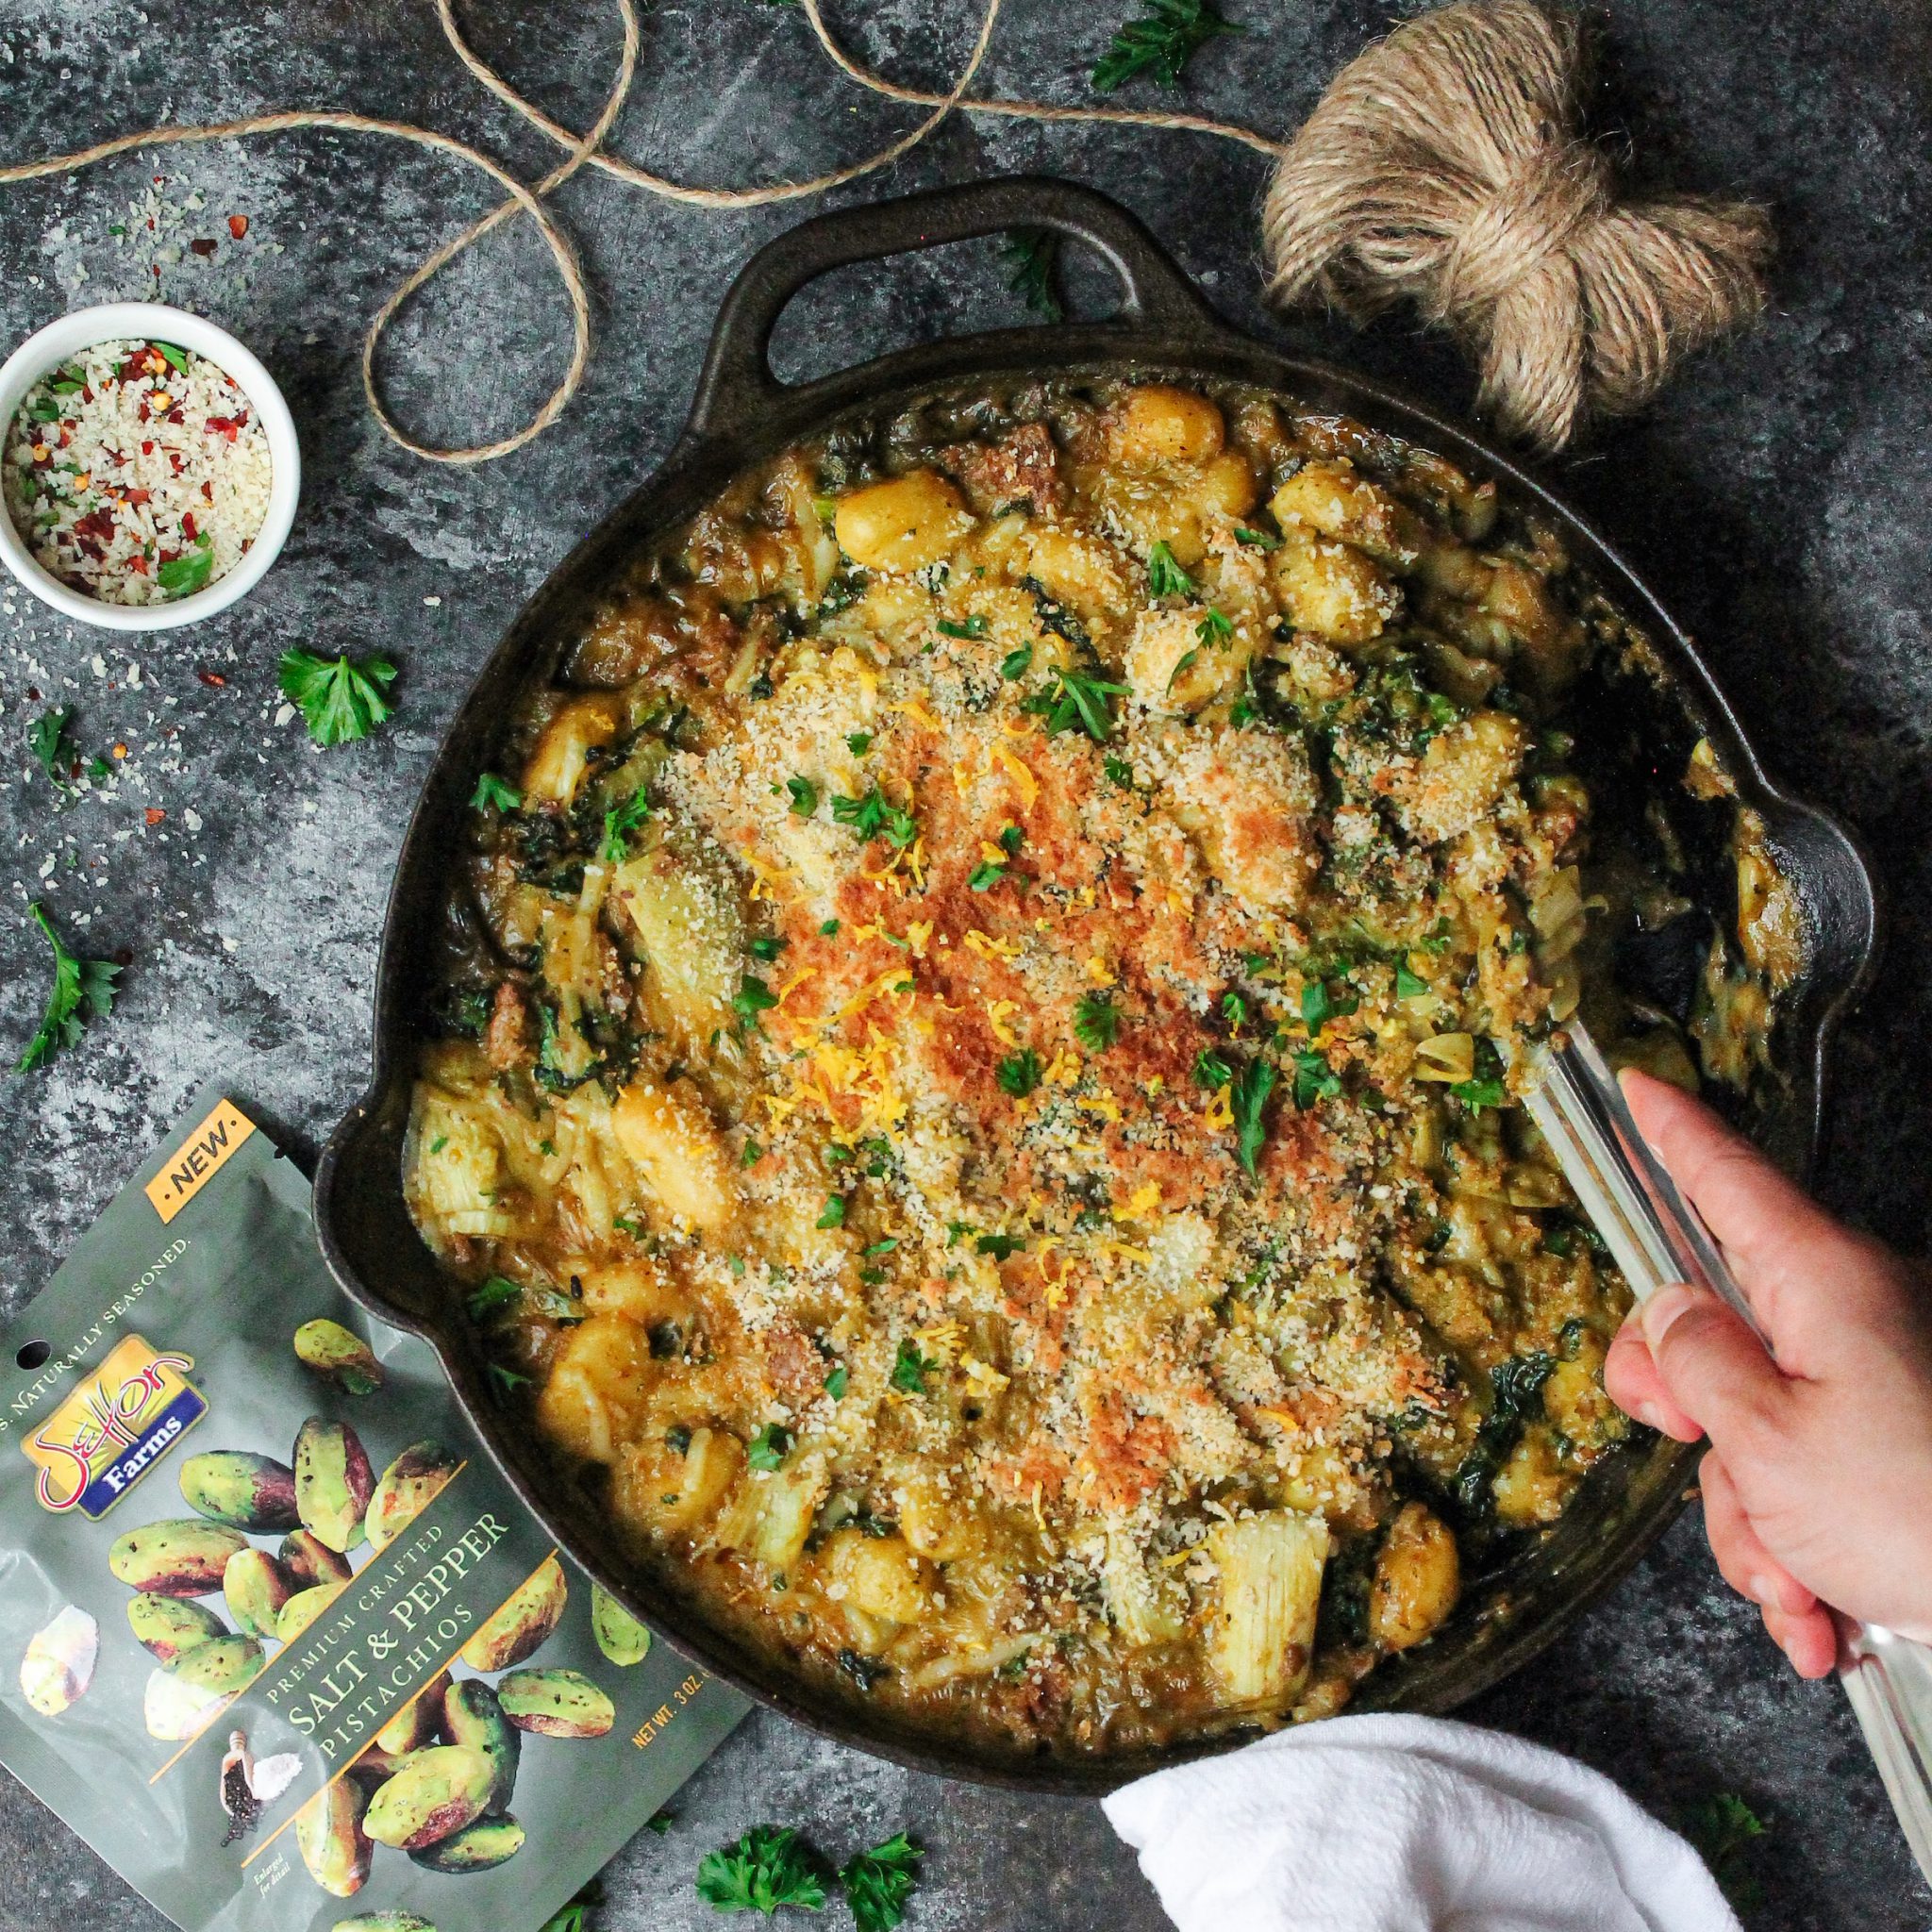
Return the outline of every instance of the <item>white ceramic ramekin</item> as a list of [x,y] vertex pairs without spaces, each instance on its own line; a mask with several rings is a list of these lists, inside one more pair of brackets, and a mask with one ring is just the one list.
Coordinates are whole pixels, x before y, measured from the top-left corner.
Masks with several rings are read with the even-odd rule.
[[175,601],[142,606],[105,604],[60,582],[38,564],[4,509],[0,508],[0,560],[36,597],[71,619],[118,632],[143,632],[174,628],[215,614],[248,593],[275,562],[292,524],[300,487],[300,456],[293,421],[281,392],[258,358],[226,331],[192,313],[162,304],[116,303],[74,311],[32,334],[0,367],[0,441],[25,393],[42,375],[77,353],[105,341],[159,339],[197,353],[231,375],[245,392],[266,435],[272,461],[271,491],[263,523],[247,553],[228,574],[204,590]]

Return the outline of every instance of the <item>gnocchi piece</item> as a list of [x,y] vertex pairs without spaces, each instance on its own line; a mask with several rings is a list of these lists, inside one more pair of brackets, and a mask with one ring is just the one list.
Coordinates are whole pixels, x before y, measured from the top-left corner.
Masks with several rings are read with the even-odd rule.
[[1205,1544],[1219,1570],[1219,1598],[1212,1624],[1212,1662],[1227,1704],[1239,1707],[1273,1706],[1290,1701],[1306,1682],[1311,1661],[1321,1587],[1329,1546],[1329,1531],[1321,1517],[1290,1510],[1273,1510],[1216,1525]]
[[1383,571],[1368,556],[1342,543],[1320,541],[1292,530],[1274,558],[1275,585],[1284,609],[1295,627],[1341,644],[1360,644],[1377,638],[1401,608],[1401,596]]
[[1055,598],[1104,631],[1124,621],[1132,609],[1134,601],[1124,563],[1113,547],[1095,535],[1051,525],[1043,525],[1027,529],[1027,563],[1029,574]]
[[834,1595],[871,1616],[901,1625],[918,1623],[929,1610],[933,1572],[900,1536],[874,1537],[856,1528],[840,1529],[828,1541],[821,1560],[822,1572]]
[[1460,835],[1487,819],[1514,782],[1531,742],[1523,723],[1508,714],[1485,708],[1432,737],[1418,766],[1391,774],[1391,794],[1405,830],[1424,843],[1439,843]]
[[1442,1522],[1419,1502],[1409,1502],[1398,1513],[1378,1554],[1369,1593],[1369,1634],[1388,1651],[1409,1649],[1431,1636],[1454,1608],[1460,1591],[1459,1557],[1455,1538]]
[[564,1335],[537,1402],[537,1418],[547,1437],[582,1460],[612,1464],[633,1431],[651,1369],[647,1343],[641,1330],[620,1315],[593,1314]]
[[622,1092],[612,1107],[612,1129],[619,1145],[641,1173],[673,1223],[711,1233],[724,1228],[732,1222],[738,1208],[735,1179],[723,1141],[696,1088],[680,1078],[658,1085],[649,1080],[636,1081]]
[[620,1465],[613,1487],[613,1501],[625,1520],[641,1528],[675,1535],[693,1533],[721,1507],[745,1467],[742,1448],[737,1438],[720,1427],[700,1426],[639,1441]]
[[1519,1528],[1554,1522],[1560,1513],[1574,1480],[1559,1460],[1555,1434],[1545,1423],[1530,1424],[1494,1480],[1492,1491],[1498,1521],[1509,1527]]
[[1200,606],[1180,609],[1151,608],[1141,611],[1125,651],[1125,670],[1136,700],[1148,709],[1191,713],[1237,682],[1255,651],[1243,633],[1237,631],[1224,639],[1201,636],[1207,610]]
[[1176,763],[1170,786],[1173,818],[1192,836],[1210,870],[1238,900],[1254,910],[1292,910],[1304,902],[1322,861],[1312,822],[1319,795],[1301,739],[1224,728],[1189,746]]
[[1144,469],[1182,464],[1202,465],[1222,453],[1226,434],[1222,411],[1211,401],[1195,393],[1164,385],[1148,385],[1132,389],[1117,407],[1108,428],[1112,452],[1123,464]]
[[1397,570],[1408,570],[1420,560],[1427,541],[1426,527],[1410,509],[1381,486],[1359,476],[1348,459],[1308,462],[1282,484],[1271,500],[1271,509],[1285,532],[1297,525],[1351,546]]
[[869,570],[909,573],[943,559],[972,532],[975,521],[956,485],[932,470],[921,469],[862,488],[840,499],[834,517],[838,543],[858,564]]
[[591,749],[608,744],[615,738],[623,719],[623,701],[616,693],[597,692],[580,697],[564,706],[542,730],[524,770],[522,790],[525,806],[548,803],[567,807],[573,802],[583,777]]

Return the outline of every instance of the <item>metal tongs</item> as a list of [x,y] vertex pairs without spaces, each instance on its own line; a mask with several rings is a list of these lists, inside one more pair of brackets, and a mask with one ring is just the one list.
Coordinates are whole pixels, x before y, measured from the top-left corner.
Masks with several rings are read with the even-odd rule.
[[[1517,1050],[1531,1083],[1524,1103],[1639,1301],[1673,1281],[1701,1286],[1716,1293],[1770,1345],[1714,1239],[1645,1143],[1612,1075],[1582,1024],[1572,1021],[1556,1039],[1561,1043]],[[1839,1674],[1913,1856],[1932,1882],[1932,1647],[1833,1610],[1839,1632]]]

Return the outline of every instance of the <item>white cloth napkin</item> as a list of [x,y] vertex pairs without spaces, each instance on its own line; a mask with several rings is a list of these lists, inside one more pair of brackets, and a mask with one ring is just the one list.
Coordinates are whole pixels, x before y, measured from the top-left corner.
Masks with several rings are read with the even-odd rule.
[[1512,1737],[1442,1720],[1392,1715],[1337,1718],[1275,1734],[1238,1752],[1174,1768],[1125,1786],[1103,1803],[1111,1824],[1131,1846],[1179,1932],[1739,1932],[1738,1922],[1698,1855],[1600,1774],[1564,1757]]

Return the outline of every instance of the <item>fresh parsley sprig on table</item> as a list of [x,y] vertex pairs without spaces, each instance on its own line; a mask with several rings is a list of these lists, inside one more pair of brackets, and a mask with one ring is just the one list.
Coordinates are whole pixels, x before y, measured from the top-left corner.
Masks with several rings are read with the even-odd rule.
[[1050,231],[1037,227],[1011,230],[1001,250],[1009,272],[1008,291],[1021,295],[1027,309],[1053,323],[1063,320],[1065,310],[1057,287],[1058,238]]
[[296,648],[284,653],[279,663],[279,683],[284,694],[301,710],[314,741],[325,747],[358,740],[388,720],[395,708],[385,693],[397,674],[395,665],[377,656],[356,660],[343,656],[328,660]]
[[734,1844],[708,1853],[699,1864],[694,1884],[700,1897],[722,1912],[757,1911],[770,1918],[783,1905],[811,1910],[823,1909],[826,1902],[825,1883],[811,1853],[794,1830],[767,1824],[750,1828]]
[[26,736],[28,747],[50,781],[62,791],[67,789],[70,774],[80,758],[69,730],[73,713],[71,708],[59,707],[43,713],[29,724]]
[[88,1022],[106,1017],[111,1008],[120,967],[110,962],[78,958],[65,946],[42,907],[36,902],[28,909],[53,951],[56,974],[42,1023],[14,1068],[19,1074],[45,1065],[62,1049],[76,1045]]
[[892,1932],[906,1917],[906,1906],[916,1884],[923,1850],[903,1832],[855,1857],[838,1873],[859,1932]]
[[1210,0],[1148,0],[1148,14],[1124,22],[1092,72],[1092,84],[1099,92],[1111,92],[1144,72],[1164,88],[1178,88],[1186,63],[1205,44],[1214,38],[1245,32],[1244,26],[1226,21]]

